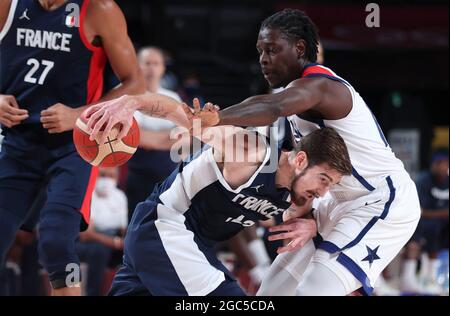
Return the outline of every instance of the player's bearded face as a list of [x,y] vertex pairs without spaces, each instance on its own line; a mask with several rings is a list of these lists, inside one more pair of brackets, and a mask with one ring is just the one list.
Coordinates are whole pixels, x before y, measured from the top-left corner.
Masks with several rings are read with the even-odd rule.
[[310,167],[303,170],[293,178],[291,186],[291,194],[292,202],[299,206],[302,206],[317,197],[324,196],[330,189],[331,185],[336,184],[330,179],[336,179],[333,181],[339,182],[342,176],[336,171],[323,166],[316,166]]
[[309,200],[313,199],[314,197],[302,188],[304,183],[305,183],[306,178],[305,180],[307,170],[304,171],[298,175],[296,175],[292,181],[291,187],[292,189],[291,194],[292,202],[298,206],[302,206],[306,204]]

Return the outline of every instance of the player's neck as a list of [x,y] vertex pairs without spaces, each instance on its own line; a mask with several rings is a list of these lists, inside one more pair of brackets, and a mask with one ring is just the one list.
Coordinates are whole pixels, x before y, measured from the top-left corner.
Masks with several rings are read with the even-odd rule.
[[38,0],[41,6],[46,10],[50,11],[55,10],[62,6],[66,1],[67,0]]

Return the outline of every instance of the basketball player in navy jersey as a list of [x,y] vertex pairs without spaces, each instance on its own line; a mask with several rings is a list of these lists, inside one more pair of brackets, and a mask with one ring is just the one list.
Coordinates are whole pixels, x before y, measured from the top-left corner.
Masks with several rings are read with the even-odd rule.
[[[0,120],[5,137],[0,156],[0,257],[2,261],[15,235],[27,216],[34,199],[41,187],[46,186],[47,197],[41,209],[39,229],[39,241],[40,261],[48,272],[53,288],[53,295],[79,295],[79,261],[75,251],[75,242],[81,225],[83,229],[89,221],[90,202],[97,171],[79,157],[73,145],[71,132],[77,117],[89,104],[118,97],[127,94],[143,93],[146,88],[138,67],[133,46],[127,34],[126,22],[120,8],[111,0],[2,0],[0,4]],[[108,60],[122,84],[102,97],[104,66]]]
[[[137,206],[126,235],[123,265],[115,277],[110,295],[203,295],[236,296],[244,294],[231,274],[215,256],[214,246],[217,242],[224,241],[260,220],[266,220],[282,213],[293,204],[302,205],[317,196],[322,196],[345,175],[351,174],[350,159],[343,139],[331,128],[319,130],[304,138],[292,152],[280,152],[277,145],[269,147],[265,139],[253,131],[248,131],[238,127],[220,126],[193,134],[212,147],[201,151],[183,163],[163,182],[158,184],[149,198]],[[133,118],[133,113],[138,109],[146,114],[171,120],[178,125],[189,127],[189,123],[179,103],[169,97],[156,94],[148,94],[137,97],[125,97],[92,106],[88,111],[88,128],[92,128],[91,137],[97,136],[102,125],[114,126],[119,123],[128,126]],[[194,103],[194,110],[198,112],[201,106],[197,99]],[[274,168],[268,168],[271,159],[275,164]]]

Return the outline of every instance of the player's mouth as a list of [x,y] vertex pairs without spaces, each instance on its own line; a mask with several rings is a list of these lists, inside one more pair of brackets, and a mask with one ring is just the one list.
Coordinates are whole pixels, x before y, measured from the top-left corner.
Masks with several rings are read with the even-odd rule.
[[264,68],[262,68],[262,72],[264,76],[265,78],[266,76],[266,78],[271,76],[272,75],[272,71]]

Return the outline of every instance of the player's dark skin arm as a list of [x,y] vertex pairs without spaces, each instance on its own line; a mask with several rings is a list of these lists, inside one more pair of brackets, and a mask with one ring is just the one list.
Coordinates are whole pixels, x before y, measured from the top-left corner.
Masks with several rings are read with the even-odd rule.
[[116,3],[112,0],[98,0],[89,2],[88,12],[86,16],[85,27],[85,31],[87,38],[94,42],[96,38],[100,38],[103,47],[113,70],[117,76],[121,83],[118,87],[112,90],[102,97],[98,102],[102,102],[114,99],[127,94],[133,95],[143,93],[146,91],[145,81],[139,68],[135,50],[127,32],[127,26],[125,18],[122,12]]
[[0,1],[0,32],[3,28],[3,27],[6,23],[7,18],[9,11],[11,3],[11,0],[8,0],[4,1]]
[[279,93],[273,94],[262,95],[251,97],[240,103],[219,112],[219,120],[217,125],[260,126],[265,126],[271,124],[280,117],[285,117],[296,114],[300,114],[311,110],[318,114],[324,119],[339,119],[344,117],[350,112],[352,105],[352,100],[350,92],[343,84],[324,78],[305,78],[296,80],[289,84],[285,90]]

